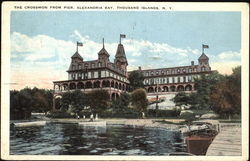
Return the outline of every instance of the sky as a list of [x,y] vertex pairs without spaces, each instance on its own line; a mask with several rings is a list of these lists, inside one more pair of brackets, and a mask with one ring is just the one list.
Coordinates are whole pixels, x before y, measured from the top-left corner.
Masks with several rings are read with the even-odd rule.
[[205,53],[209,58],[210,65],[213,70],[217,70],[223,74],[231,74],[232,68],[241,64],[241,16],[240,12],[186,12],[182,11],[148,12],[135,11],[131,12],[119,11],[46,11],[11,11],[10,37],[11,41],[11,53],[10,57],[11,67],[11,89],[21,89],[25,87],[34,87],[52,89],[54,85],[52,81],[67,80],[67,70],[70,64],[71,57],[76,51],[76,41],[83,42],[83,47],[79,47],[79,52],[84,60],[94,60],[98,57],[97,53],[102,49],[102,38],[105,38],[105,48],[109,52],[111,61],[113,61],[119,40],[119,34],[125,34],[126,38],[122,40],[128,61],[128,70],[138,69],[138,65],[145,69],[170,67],[190,65],[192,60],[197,64],[202,51],[202,44],[210,45],[208,49],[205,49]]

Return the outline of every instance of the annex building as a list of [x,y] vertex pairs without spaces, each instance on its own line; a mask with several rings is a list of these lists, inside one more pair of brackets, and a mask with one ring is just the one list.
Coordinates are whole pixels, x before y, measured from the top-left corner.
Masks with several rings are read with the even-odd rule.
[[[97,53],[98,57],[96,60],[84,61],[84,59],[77,50],[71,58],[71,62],[69,67],[67,71],[68,75],[68,80],[58,81],[53,81],[54,87],[54,99],[61,96],[63,92],[70,91],[78,89],[86,93],[91,91],[100,89],[107,90],[110,95],[110,99],[117,99],[122,92],[128,92],[130,88],[128,78],[129,73],[127,70],[128,63],[124,47],[121,41],[121,36],[126,36],[121,34],[120,38],[120,42],[117,47],[115,58],[112,63],[109,58],[109,53],[105,50],[104,39],[103,41],[103,45],[100,51]],[[166,68],[152,69],[143,70],[140,66],[138,70],[142,72],[144,76],[144,82],[145,88],[148,94],[149,98],[155,97],[157,95],[162,95],[175,94],[180,91],[192,92],[195,91],[194,84],[194,78],[199,76],[201,74],[208,74],[212,72],[209,63],[209,59],[203,52],[198,59],[198,63],[199,64],[195,65],[193,60],[190,65]],[[82,45],[82,43],[77,43],[77,47]],[[55,101],[54,103],[54,109],[56,109]]]

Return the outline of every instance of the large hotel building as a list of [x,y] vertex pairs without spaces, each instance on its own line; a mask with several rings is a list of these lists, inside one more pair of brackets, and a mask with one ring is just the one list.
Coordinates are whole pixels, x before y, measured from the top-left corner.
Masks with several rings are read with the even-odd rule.
[[[106,51],[103,40],[103,45],[102,49],[98,53],[98,59],[90,61],[84,61],[84,60],[77,50],[71,58],[71,63],[67,71],[68,75],[68,80],[58,81],[54,81],[54,98],[60,97],[64,92],[78,89],[86,93],[94,90],[103,89],[108,91],[110,95],[110,99],[116,99],[123,92],[129,91],[130,88],[128,78],[129,73],[127,70],[128,63],[123,45],[120,40],[120,42],[117,47],[114,62],[111,62],[109,58],[110,54]],[[143,73],[144,77],[144,82],[145,88],[149,96],[162,95],[174,94],[180,91],[185,91],[190,92],[195,91],[194,84],[194,78],[199,76],[201,74],[208,74],[212,72],[209,63],[209,59],[203,52],[198,59],[198,65],[195,65],[193,60],[190,65],[185,66],[171,67],[167,68],[151,69],[144,70],[139,67],[139,71]],[[56,109],[56,106],[53,107]]]

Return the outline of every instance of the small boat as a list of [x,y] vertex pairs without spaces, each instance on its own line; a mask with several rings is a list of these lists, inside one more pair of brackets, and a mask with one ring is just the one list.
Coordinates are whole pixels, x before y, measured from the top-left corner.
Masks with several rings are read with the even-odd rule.
[[91,121],[89,122],[81,122],[77,123],[80,125],[87,126],[106,126],[106,121]]
[[44,126],[46,123],[46,121],[33,121],[31,122],[25,122],[13,123],[14,127],[20,127],[35,126]]
[[195,156],[193,154],[185,152],[172,152],[174,153],[170,153],[167,155],[172,156]]

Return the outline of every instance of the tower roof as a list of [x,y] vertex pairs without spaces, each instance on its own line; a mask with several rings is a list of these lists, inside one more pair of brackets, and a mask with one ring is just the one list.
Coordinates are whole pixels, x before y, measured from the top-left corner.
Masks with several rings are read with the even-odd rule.
[[116,53],[115,58],[120,60],[122,62],[126,62],[127,64],[127,61],[124,48],[122,44],[118,44],[118,47]]
[[74,59],[72,58],[78,58],[82,60],[83,60],[82,56],[77,52],[70,58]]
[[103,54],[110,56],[104,47],[98,52],[98,55]]
[[202,54],[199,58],[198,60],[204,60],[209,59],[203,52]]

